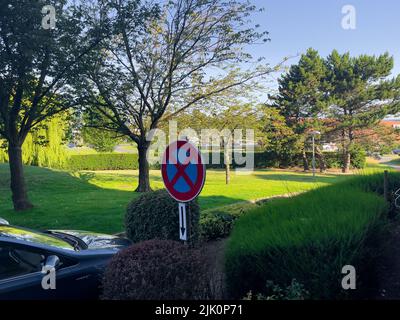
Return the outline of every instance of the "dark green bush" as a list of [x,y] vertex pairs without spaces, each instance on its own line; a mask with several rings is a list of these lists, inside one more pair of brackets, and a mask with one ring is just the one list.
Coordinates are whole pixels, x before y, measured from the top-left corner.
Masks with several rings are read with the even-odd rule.
[[103,299],[112,300],[159,300],[206,299],[210,298],[208,275],[206,268],[205,257],[201,254],[199,250],[190,249],[182,244],[174,241],[160,240],[151,240],[135,244],[115,255],[106,269],[103,281]]
[[129,170],[138,169],[138,154],[111,153],[97,153],[99,154],[77,155],[71,155],[69,159],[66,164],[66,168],[65,169],[77,171],[80,170]]
[[212,212],[201,215],[200,220],[200,238],[204,241],[208,241],[227,237],[231,232],[236,217],[228,213],[224,212],[220,212]]
[[238,204],[230,205],[221,208],[208,210],[201,213],[200,219],[199,230],[200,239],[203,241],[208,241],[220,239],[229,236],[236,220],[246,212],[250,209],[248,204],[242,204]]
[[364,148],[359,145],[355,144],[357,145],[353,145],[350,149],[351,159],[351,166],[354,168],[361,169],[365,167],[366,163],[366,153],[364,149]]
[[[179,223],[178,202],[171,197],[165,190],[157,190],[157,191],[145,193],[141,195],[136,199],[131,202],[128,206],[125,218],[125,224],[127,236],[134,242],[137,242],[156,238],[160,239],[179,240]],[[187,204],[190,208],[191,223],[189,228],[191,235],[191,241],[196,241],[198,237],[199,209],[197,199]]]
[[248,213],[236,221],[226,252],[226,270],[229,290],[233,297],[242,297],[251,290],[262,292],[262,286],[269,280],[282,287],[287,287],[294,278],[302,283],[312,298],[332,299],[342,292],[340,282],[342,277],[341,269],[345,264],[355,265],[358,275],[365,275],[364,271],[379,250],[370,250],[369,244],[378,245],[386,220],[388,206],[384,199],[371,191],[381,190],[383,174],[353,178],[338,184],[313,190],[292,198],[275,200]]
[[[138,154],[110,153],[98,153],[100,154],[78,155],[71,155],[64,165],[63,169],[78,171],[79,170],[127,170],[138,169]],[[271,167],[285,167],[302,166],[302,159],[300,155],[295,156],[291,155],[286,158],[272,151],[254,152],[254,164],[255,168],[260,169]],[[324,155],[327,168],[340,168],[343,163],[343,155],[339,152],[325,152]],[[365,152],[360,147],[354,147],[351,151],[351,164],[353,168],[363,168],[365,165]],[[207,164],[207,169],[224,169],[224,155],[221,153],[216,156],[220,163],[212,163],[212,154],[209,155],[209,164]],[[235,158],[233,156],[231,167],[236,168],[244,167],[247,164],[239,164],[235,162]],[[160,170],[160,164],[156,163],[151,165],[151,169]],[[307,157],[311,163],[312,154],[307,152]],[[317,167],[319,167],[319,162],[317,158]]]

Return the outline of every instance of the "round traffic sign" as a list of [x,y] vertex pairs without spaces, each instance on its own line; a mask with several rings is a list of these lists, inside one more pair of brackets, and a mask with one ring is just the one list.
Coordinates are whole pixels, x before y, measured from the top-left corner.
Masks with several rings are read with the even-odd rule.
[[166,188],[170,195],[176,200],[180,202],[188,202],[194,199],[201,191],[204,185],[206,169],[199,151],[194,145],[186,141],[175,141],[166,148],[163,158],[161,168],[163,181]]

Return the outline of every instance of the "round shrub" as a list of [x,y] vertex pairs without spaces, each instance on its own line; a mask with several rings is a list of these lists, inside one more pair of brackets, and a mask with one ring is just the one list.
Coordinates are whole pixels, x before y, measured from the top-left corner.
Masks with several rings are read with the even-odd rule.
[[351,164],[353,168],[359,169],[363,169],[365,167],[366,163],[366,154],[365,149],[361,146],[357,144],[350,146],[351,162]]
[[[179,220],[178,203],[168,194],[166,190],[160,190],[152,192],[144,193],[134,200],[128,205],[125,221],[126,233],[128,238],[134,242],[138,242],[153,239],[160,239],[179,240]],[[190,206],[190,214],[191,218],[190,229],[190,241],[196,241],[198,237],[199,211],[199,207],[196,200],[187,204],[187,214]]]
[[205,260],[199,250],[192,249],[176,241],[164,240],[150,240],[144,242],[138,243],[120,252],[113,257],[105,272],[103,280],[103,293],[102,298],[108,300],[159,300],[206,299],[210,298]]

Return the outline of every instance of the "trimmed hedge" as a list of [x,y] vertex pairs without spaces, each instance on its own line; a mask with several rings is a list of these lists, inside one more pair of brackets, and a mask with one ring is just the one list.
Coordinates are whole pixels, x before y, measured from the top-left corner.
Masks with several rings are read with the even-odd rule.
[[[387,217],[388,205],[383,198],[374,192],[381,193],[382,174],[356,177],[347,181],[330,186],[317,189],[295,197],[286,199],[278,199],[251,211],[237,220],[227,247],[225,264],[229,291],[233,297],[240,298],[250,291],[262,293],[267,282],[271,281],[282,287],[286,287],[295,279],[301,283],[314,299],[332,299],[343,293],[340,283],[343,276],[340,271],[344,265],[353,265],[362,279],[366,279],[370,274],[365,270],[372,265],[376,254],[382,251],[378,249],[371,250],[372,245],[379,246]],[[357,281],[358,292],[362,292],[363,284]],[[396,179],[400,178],[398,173]]]
[[[133,170],[138,169],[138,154],[114,153],[99,153],[97,154],[75,155],[71,155],[62,168],[75,171],[84,170]],[[271,167],[281,167],[302,166],[302,160],[300,155],[292,159],[282,159],[274,151],[254,152],[254,164],[255,168],[259,169]],[[343,162],[343,157],[341,153],[333,152],[324,153],[327,168],[338,168],[342,166]],[[351,163],[352,167],[360,169],[365,167],[365,153],[361,150],[356,149],[352,150]],[[219,164],[207,164],[208,169],[224,169],[224,156],[222,152],[216,156],[219,160]],[[242,167],[246,164],[238,164],[233,161],[231,167],[236,168]],[[151,169],[160,169],[160,164],[151,165]],[[307,156],[311,164],[312,154],[307,152]],[[212,154],[209,154],[209,162],[212,162]],[[319,165],[318,158],[316,162],[317,168]]]
[[[179,240],[179,217],[177,201],[172,198],[165,190],[157,190],[157,191],[141,194],[138,198],[133,200],[128,206],[125,218],[126,233],[129,239],[136,243],[141,241],[153,239]],[[191,242],[196,242],[198,238],[198,231],[200,210],[198,205],[197,198],[189,203],[191,221],[189,229]]]
[[128,170],[138,169],[138,154],[114,153],[97,153],[99,154],[75,155],[71,155],[67,161],[64,169],[72,170],[76,171],[81,170]]
[[166,240],[150,240],[144,242],[138,243],[116,254],[112,259],[105,272],[103,283],[104,290],[102,298],[109,300],[156,300],[209,299],[211,295],[205,256],[197,249],[192,249],[178,242]]

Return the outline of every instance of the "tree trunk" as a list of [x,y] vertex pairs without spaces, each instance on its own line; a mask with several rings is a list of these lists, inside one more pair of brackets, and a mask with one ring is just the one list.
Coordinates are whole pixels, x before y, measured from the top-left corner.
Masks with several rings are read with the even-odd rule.
[[9,159],[9,163],[11,178],[11,186],[13,206],[16,211],[21,211],[33,208],[33,206],[29,201],[27,193],[22,160],[22,152],[21,145],[9,143],[8,150]]
[[305,172],[309,171],[309,165],[307,157],[305,148],[304,147],[302,152],[303,164],[304,170]]
[[138,186],[135,191],[138,192],[147,192],[151,191],[150,185],[149,170],[149,164],[147,158],[147,152],[149,147],[149,143],[147,141],[145,142],[138,143],[138,150],[139,172],[139,181]]
[[322,173],[326,171],[326,162],[325,157],[323,153],[319,147],[316,147],[317,154],[319,159],[320,167],[320,172]]
[[229,184],[230,182],[230,160],[229,155],[226,151],[224,154],[225,154],[225,168],[226,180],[226,184]]
[[344,173],[348,173],[350,169],[351,160],[351,156],[350,152],[346,149],[344,152],[343,166],[342,171]]

